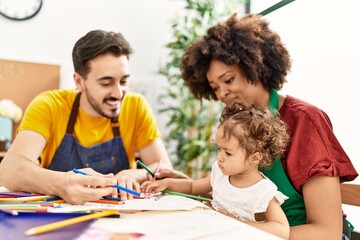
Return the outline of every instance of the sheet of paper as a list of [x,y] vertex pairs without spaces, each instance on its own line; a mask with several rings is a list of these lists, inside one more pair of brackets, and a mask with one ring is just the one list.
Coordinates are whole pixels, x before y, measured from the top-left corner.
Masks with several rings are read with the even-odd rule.
[[189,211],[150,211],[139,213],[124,215],[126,216],[118,219],[103,218],[98,219],[87,228],[76,240],[105,239],[115,239],[116,234],[128,234],[132,233],[143,234],[142,240],[149,240],[170,239],[175,240],[198,239],[223,239],[223,235],[230,239],[273,240],[280,240],[278,238],[246,224],[209,209],[200,209],[199,208]]
[[198,201],[188,198],[180,196],[174,195],[166,195],[157,200],[156,198],[140,199],[127,200],[124,204],[118,205],[113,204],[87,203],[83,205],[60,204],[60,207],[56,207],[48,210],[51,212],[72,212],[100,210],[108,210],[112,209],[128,211],[134,211],[155,210],[160,211],[183,210],[190,210],[196,208],[209,208],[206,205]]

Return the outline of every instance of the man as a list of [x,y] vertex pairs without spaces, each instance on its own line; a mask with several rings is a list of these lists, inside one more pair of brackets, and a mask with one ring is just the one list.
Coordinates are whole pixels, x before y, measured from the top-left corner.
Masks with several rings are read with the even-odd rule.
[[[59,196],[69,203],[82,204],[90,200],[94,200],[110,194],[117,197],[117,190],[111,187],[115,184],[140,191],[139,183],[146,179],[146,171],[142,169],[136,169],[135,156],[135,150],[139,153],[140,157],[145,164],[154,169],[161,158],[164,168],[173,169],[163,143],[153,114],[145,99],[137,94],[128,92],[129,70],[129,56],[132,52],[131,47],[120,33],[106,32],[99,29],[88,33],[77,41],[73,49],[74,78],[77,89],[65,90],[56,90],[45,92],[36,97],[28,107],[18,131],[17,135],[0,166],[0,184],[13,191],[25,191]],[[91,176],[86,176],[74,173],[73,168],[80,168]],[[120,190],[120,197],[124,200],[133,197]]]

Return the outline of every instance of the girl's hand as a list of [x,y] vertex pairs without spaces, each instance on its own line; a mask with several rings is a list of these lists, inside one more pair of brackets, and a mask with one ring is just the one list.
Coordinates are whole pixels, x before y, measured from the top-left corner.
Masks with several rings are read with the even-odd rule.
[[[161,168],[159,172],[155,173],[156,180],[157,179],[170,178],[187,179],[191,179],[190,177],[183,173],[179,171],[170,169],[162,168]],[[153,178],[149,173],[148,178],[150,180],[154,179]]]
[[168,187],[167,180],[165,179],[161,180],[153,181],[146,181],[141,184],[141,191],[145,193],[155,193],[160,192],[164,190]]

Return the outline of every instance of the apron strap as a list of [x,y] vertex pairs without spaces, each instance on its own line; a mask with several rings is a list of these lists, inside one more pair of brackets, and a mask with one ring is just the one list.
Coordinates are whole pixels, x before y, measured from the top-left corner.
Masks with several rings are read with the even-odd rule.
[[76,119],[78,112],[79,105],[80,101],[81,92],[79,92],[76,96],[72,107],[71,112],[68,123],[66,133],[68,134],[72,134],[74,130],[74,127]]
[[277,91],[273,89],[271,89],[270,92],[269,107],[271,112],[275,115],[277,115],[279,104],[278,102],[279,98]]
[[111,121],[111,125],[114,137],[116,137],[120,136],[119,124],[118,119],[118,118],[112,118]]

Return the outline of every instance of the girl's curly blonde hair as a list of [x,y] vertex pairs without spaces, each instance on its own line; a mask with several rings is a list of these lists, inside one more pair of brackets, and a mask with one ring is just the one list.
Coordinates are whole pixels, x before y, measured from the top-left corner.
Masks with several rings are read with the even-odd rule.
[[285,123],[277,116],[267,109],[259,109],[252,106],[251,107],[247,107],[238,102],[234,102],[234,103],[227,105],[224,109],[220,118],[220,123],[218,128],[222,127],[223,131],[223,137],[228,140],[232,136],[236,138],[239,142],[239,145],[246,150],[246,158],[257,152],[260,153],[261,157],[259,167],[264,168],[269,167],[277,157],[283,153],[289,141],[289,136],[287,133]]

